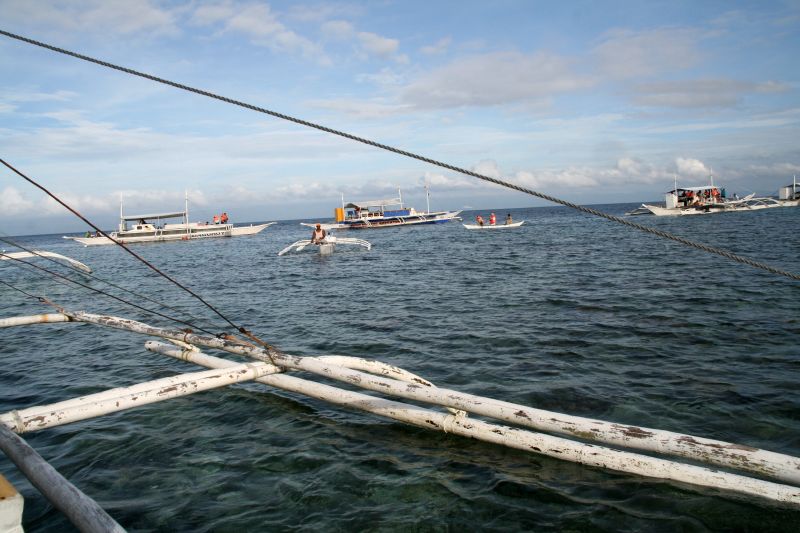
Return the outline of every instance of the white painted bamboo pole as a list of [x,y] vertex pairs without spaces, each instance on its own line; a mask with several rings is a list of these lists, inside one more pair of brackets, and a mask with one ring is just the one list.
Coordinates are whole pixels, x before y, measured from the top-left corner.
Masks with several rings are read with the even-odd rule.
[[247,346],[228,340],[150,326],[141,322],[80,312],[66,312],[75,320],[196,344],[275,363],[285,368],[307,371],[376,391],[401,397],[431,403],[495,418],[522,426],[599,442],[666,454],[670,454],[731,468],[736,468],[796,484],[800,482],[800,459],[790,456],[756,448],[662,430],[625,425],[552,412],[449,390],[423,386],[413,383],[405,384],[326,363],[314,358],[287,355],[277,351]]
[[67,312],[69,316],[76,320],[209,347],[274,363],[285,368],[306,371],[382,393],[444,406],[498,419],[518,425],[579,438],[642,450],[674,455],[721,466],[738,469],[796,484],[800,483],[800,458],[751,447],[674,432],[614,423],[537,409],[525,406],[463,393],[454,390],[431,387],[415,383],[403,383],[330,364],[315,358],[288,355],[275,350],[268,350],[223,339],[155,327],[136,321],[80,312]]
[[0,319],[0,328],[35,324],[46,323],[53,323],[68,322],[72,320],[69,317],[60,313],[53,313],[49,314],[43,314],[28,316]]
[[131,386],[112,389],[89,395],[52,404],[32,407],[0,414],[0,424],[18,433],[30,432],[148,404],[245,381],[253,380],[269,373],[280,372],[279,368],[267,363],[255,362],[234,365],[222,370],[216,369],[168,377]]
[[[284,374],[274,374],[257,378],[259,382],[349,408],[360,410],[425,428],[441,431],[578,463],[647,477],[665,479],[700,486],[716,488],[794,505],[800,505],[800,488],[648,456],[573,441],[568,439],[490,423],[428,409],[338,388]],[[179,349],[162,343],[150,341],[145,345],[148,350],[204,366],[223,368],[236,363],[189,349]]]
[[51,504],[62,512],[80,531],[97,533],[124,532],[123,528],[95,502],[63,477],[32,448],[21,438],[5,426],[0,424],[0,449],[8,457]]

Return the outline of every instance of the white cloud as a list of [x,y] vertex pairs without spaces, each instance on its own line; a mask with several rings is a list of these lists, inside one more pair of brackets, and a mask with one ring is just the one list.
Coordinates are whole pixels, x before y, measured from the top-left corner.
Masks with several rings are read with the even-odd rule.
[[207,26],[222,25],[222,32],[237,33],[247,36],[253,44],[266,47],[277,53],[295,53],[324,65],[330,65],[330,60],[320,47],[308,39],[291,30],[279,20],[276,14],[272,12],[269,5],[257,3],[246,3],[242,4],[229,2],[217,5],[203,5],[197,8],[191,18],[190,22],[199,26]]
[[7,186],[0,193],[0,213],[7,216],[12,216],[22,214],[26,214],[32,212],[34,206],[33,202],[23,197],[19,190],[13,187]]
[[67,101],[72,99],[78,94],[71,91],[60,90],[50,93],[41,92],[22,89],[6,90],[0,90],[0,99],[7,102],[24,103],[50,101]]
[[25,0],[5,0],[0,7],[0,18],[9,26],[34,23],[50,31],[65,30],[86,33],[119,34],[129,35],[142,33],[175,35],[179,33],[175,14],[170,9],[163,9],[150,0],[140,0],[135,2],[127,0],[92,0],[72,1],[66,0],[47,2],[32,2]]
[[435,43],[431,45],[423,46],[420,50],[422,54],[429,55],[437,55],[445,53],[448,49],[452,41],[451,37],[445,37],[440,39]]
[[308,104],[319,108],[331,110],[357,118],[370,119],[383,118],[400,114],[413,109],[412,106],[387,103],[376,101],[371,101],[339,99],[337,100],[325,100],[309,101]]
[[622,30],[614,30],[607,33],[603,41],[592,50],[592,57],[595,67],[601,75],[614,79],[629,79],[649,76],[665,72],[681,71],[693,66],[703,58],[697,46],[701,34],[698,30],[687,28],[664,28],[644,31]]
[[341,20],[335,20],[331,21],[328,21],[322,24],[321,29],[323,36],[329,39],[336,40],[348,40],[353,38],[355,34],[355,30],[352,24],[349,22]]
[[640,84],[634,87],[634,103],[644,106],[653,107],[698,108],[732,107],[740,103],[745,94],[760,93],[772,93],[784,91],[788,89],[787,85],[770,81],[763,83],[757,83],[725,79],[702,79],[698,80],[664,81]]
[[[439,191],[445,191],[472,190],[482,188],[491,187],[488,183],[474,178],[459,174],[454,174],[450,175],[428,171],[421,177],[417,181],[419,187],[423,187],[427,184],[432,190]],[[487,173],[474,169],[477,173]]]
[[677,158],[675,162],[677,169],[679,175],[687,177],[698,178],[703,178],[709,176],[711,172],[709,168],[702,162],[696,159]]
[[392,59],[400,63],[408,63],[408,57],[402,54],[396,53],[400,48],[400,41],[381,36],[375,33],[365,32],[357,32],[356,36],[362,51],[369,56],[376,56],[385,59]]
[[586,88],[593,84],[592,80],[571,72],[571,62],[560,56],[542,53],[527,55],[516,52],[501,52],[469,57],[457,60],[441,68],[428,73],[406,87],[401,94],[402,101],[420,108],[447,108],[469,106],[492,106],[513,103],[522,103],[530,105],[540,105],[548,103],[551,98],[559,94]]

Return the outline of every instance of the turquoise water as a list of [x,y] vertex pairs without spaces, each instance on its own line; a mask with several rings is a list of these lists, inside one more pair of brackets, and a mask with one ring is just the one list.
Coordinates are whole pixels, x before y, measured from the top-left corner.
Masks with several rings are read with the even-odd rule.
[[[279,250],[310,232],[295,221],[281,222],[254,237],[135,246],[135,250],[265,339],[289,353],[304,355],[343,354],[391,362],[445,387],[560,412],[699,435],[800,456],[800,283],[562,208],[498,210],[529,222],[515,231],[469,232],[458,223],[348,233],[374,243],[371,251],[341,247],[330,258],[308,253],[276,257]],[[489,530],[586,531],[797,531],[800,512],[709,490],[596,469],[412,427],[251,384],[199,394],[24,436],[46,459],[130,531],[254,531],[258,530],[409,531]],[[59,324],[0,329],[0,411],[46,403],[198,369],[144,350],[142,336],[81,324]],[[784,208],[758,212],[675,218],[638,217],[634,220],[796,272],[800,272],[799,209]],[[114,247],[84,248],[55,235],[20,238],[26,245],[63,253],[89,264],[97,276],[149,296],[222,330],[210,312]],[[167,327],[180,326],[4,263],[0,279],[75,309],[124,316]],[[0,457],[0,471],[25,493],[25,531],[70,531],[71,525],[30,487],[7,459]],[[2,317],[50,312],[40,304],[0,284]],[[635,205],[599,206],[604,211],[620,215]]]

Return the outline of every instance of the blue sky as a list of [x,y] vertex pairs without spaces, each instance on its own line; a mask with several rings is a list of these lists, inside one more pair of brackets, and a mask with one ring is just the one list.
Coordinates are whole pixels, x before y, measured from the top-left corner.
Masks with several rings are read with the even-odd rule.
[[[1,29],[344,131],[584,204],[659,200],[677,176],[680,185],[705,184],[709,173],[730,192],[774,194],[800,172],[800,88],[797,77],[800,48],[800,2],[636,2],[440,1],[317,2],[89,0],[48,1],[0,0]],[[115,225],[121,195],[128,212],[180,209],[187,189],[194,220],[225,210],[237,221],[330,217],[342,194],[349,200],[394,196],[399,186],[410,203],[424,209],[424,183],[432,187],[432,208],[494,208],[545,205],[542,201],[426,164],[0,37],[0,156],[109,229]],[[8,170],[0,169],[0,232],[10,235],[84,230],[84,226]]]

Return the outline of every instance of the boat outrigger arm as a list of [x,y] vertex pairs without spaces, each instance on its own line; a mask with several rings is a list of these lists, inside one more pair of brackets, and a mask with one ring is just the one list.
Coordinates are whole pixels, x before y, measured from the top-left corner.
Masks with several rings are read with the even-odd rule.
[[321,254],[331,254],[334,246],[340,244],[358,245],[370,250],[372,244],[365,240],[354,238],[350,238],[327,236],[321,243],[317,244],[308,239],[300,240],[293,243],[282,250],[277,254],[280,256],[292,251],[300,252],[310,246],[318,246],[319,250]]
[[62,261],[71,265],[85,272],[90,273],[92,272],[91,268],[81,262],[66,256],[57,253],[45,251],[33,250],[34,251],[14,252],[10,252],[0,251],[0,260],[8,260],[41,257],[46,257]]

